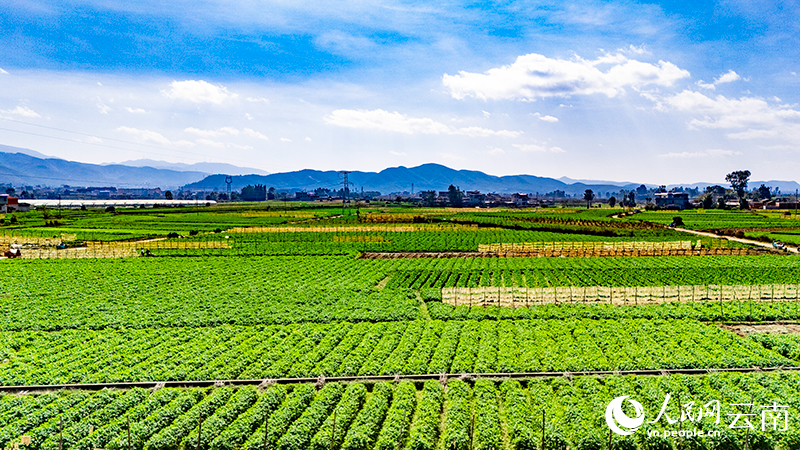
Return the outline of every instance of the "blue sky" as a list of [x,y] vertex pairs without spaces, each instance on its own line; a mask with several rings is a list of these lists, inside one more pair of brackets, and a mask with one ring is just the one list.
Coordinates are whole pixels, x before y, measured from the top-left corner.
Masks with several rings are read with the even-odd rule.
[[0,1],[0,144],[24,147],[61,158],[98,163],[147,158],[178,162],[221,161],[276,172],[306,168],[368,170],[433,162],[500,175],[527,173],[541,176],[625,180],[653,183],[723,182],[726,172],[749,169],[756,179],[798,180],[800,141],[800,8],[797,3],[756,1],[682,2],[583,1],[564,3],[533,2],[263,1],[102,1]]

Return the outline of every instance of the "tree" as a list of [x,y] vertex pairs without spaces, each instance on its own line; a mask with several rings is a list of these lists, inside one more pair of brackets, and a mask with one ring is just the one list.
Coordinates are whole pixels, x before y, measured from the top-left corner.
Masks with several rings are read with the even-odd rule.
[[164,195],[166,200],[173,200],[173,193],[169,190],[167,190]]
[[583,198],[587,203],[587,209],[591,207],[591,202],[595,197],[594,191],[590,189],[586,189],[584,193]]
[[608,203],[611,208],[614,208],[615,205],[617,200],[616,201],[616,197],[612,196],[610,196],[608,200]]
[[757,189],[755,193],[758,199],[763,200],[770,200],[772,196],[770,187],[768,187],[763,184],[761,184],[761,186]]
[[458,188],[451,184],[448,188],[448,200],[451,206],[458,207],[462,206],[463,200],[463,194]]
[[751,174],[751,172],[747,170],[742,171],[735,171],[727,174],[725,180],[730,183],[731,187],[736,193],[741,203],[742,199],[744,199],[748,181]]
[[15,193],[16,192],[14,188],[12,187],[8,187],[10,188],[6,189],[6,193],[11,196],[13,196]]
[[435,191],[423,191],[422,193],[421,191],[422,197],[423,206],[427,206],[430,207],[434,206],[436,199],[436,195]]
[[629,202],[628,202],[630,207],[634,207],[636,206],[635,195],[635,191],[632,191],[628,193]]
[[711,194],[715,196],[721,196],[725,195],[725,188],[721,186],[717,185],[713,185],[715,186],[707,186],[705,189],[705,193]]
[[267,198],[267,189],[263,184],[258,184],[255,186],[249,185],[243,188],[241,192],[241,197],[243,201],[265,201]]
[[703,197],[702,204],[704,209],[708,209],[712,208],[713,204],[713,196],[710,194],[708,194]]

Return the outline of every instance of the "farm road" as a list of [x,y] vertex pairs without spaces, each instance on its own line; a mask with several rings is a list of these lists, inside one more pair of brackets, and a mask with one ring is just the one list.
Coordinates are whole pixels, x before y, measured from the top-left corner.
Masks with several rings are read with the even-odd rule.
[[[726,236],[718,235],[711,233],[692,230],[687,229],[683,228],[675,227],[674,230],[680,231],[705,237],[718,238],[723,238],[732,241],[773,249],[772,244],[749,239],[739,238],[731,236]],[[794,253],[800,253],[796,247],[786,247],[787,250]]]

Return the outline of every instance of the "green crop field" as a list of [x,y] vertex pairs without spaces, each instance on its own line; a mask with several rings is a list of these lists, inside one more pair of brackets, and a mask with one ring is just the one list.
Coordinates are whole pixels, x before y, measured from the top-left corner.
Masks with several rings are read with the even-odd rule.
[[791,228],[800,229],[800,219],[794,214],[782,214],[764,211],[714,210],[689,210],[685,211],[646,211],[629,216],[622,220],[630,223],[634,223],[642,221],[664,225],[670,224],[676,216],[681,217],[686,228],[701,230],[724,229],[766,229],[770,228],[787,229]]
[[[194,208],[119,209],[113,212],[58,210],[19,213],[0,227],[0,245],[20,244],[23,258],[0,261],[0,448],[31,450],[346,450],[629,450],[800,449],[800,337],[770,333],[770,325],[800,320],[800,257],[723,239],[698,236],[666,228],[676,214],[692,229],[761,230],[773,237],[799,226],[792,216],[735,211],[642,212],[616,219],[619,209],[471,209],[364,206],[343,216],[340,206],[269,202]],[[614,434],[604,418],[621,395],[637,401],[648,418],[631,437]],[[506,252],[507,248],[599,249],[605,246],[619,252],[538,251],[524,257]],[[764,330],[746,337],[728,330],[741,323]],[[746,418],[756,425],[732,428],[729,424]],[[633,418],[636,408],[624,402],[624,412]],[[660,249],[649,253],[622,249]]]
[[[215,450],[242,449],[394,449],[403,444],[412,449],[537,449],[543,441],[546,448],[604,448],[610,442],[616,448],[671,448],[670,422],[681,416],[680,405],[694,404],[694,413],[682,425],[704,431],[704,435],[673,439],[689,448],[794,448],[800,440],[797,397],[800,380],[796,374],[713,374],[702,376],[641,377],[625,376],[536,379],[526,381],[481,379],[473,382],[454,379],[443,384],[433,380],[418,385],[411,382],[363,384],[328,383],[320,388],[310,384],[278,385],[259,390],[252,386],[184,389],[166,388],[154,393],[145,389],[61,392],[0,397],[0,445],[10,446],[22,432],[31,438],[31,449],[83,448],[200,449]],[[652,419],[634,436],[625,438],[610,434],[601,415],[609,401],[620,394],[637,398]],[[779,405],[787,418],[774,421],[762,427],[761,415],[773,405]],[[759,427],[748,433],[729,428],[738,415],[757,423]],[[656,416],[663,407],[666,416]],[[720,405],[714,414],[715,401]]]
[[685,320],[628,319],[610,320],[575,319],[570,321],[550,320],[417,321],[374,323],[340,323],[258,327],[225,326],[206,328],[161,328],[157,329],[43,332],[0,332],[0,354],[7,362],[0,367],[0,382],[4,385],[31,385],[165,380],[250,379],[442,373],[493,373],[546,372],[767,366],[772,367],[794,365],[792,361],[755,343],[713,326]]

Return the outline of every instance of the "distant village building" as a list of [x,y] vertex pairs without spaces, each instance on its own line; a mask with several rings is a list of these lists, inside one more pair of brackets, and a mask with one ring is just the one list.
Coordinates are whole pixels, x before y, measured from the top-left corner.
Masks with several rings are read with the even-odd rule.
[[0,213],[9,213],[17,211],[18,205],[18,198],[10,196],[7,194],[2,194],[0,197]]
[[792,210],[797,209],[798,203],[793,201],[767,200],[751,202],[752,209],[777,210]]
[[516,194],[512,194],[512,202],[513,202],[515,206],[523,206],[528,205],[529,201],[529,196],[528,194],[520,193],[514,193]]
[[673,192],[665,192],[663,193],[655,193],[655,203],[657,207],[668,209],[686,209],[689,205],[689,193]]

